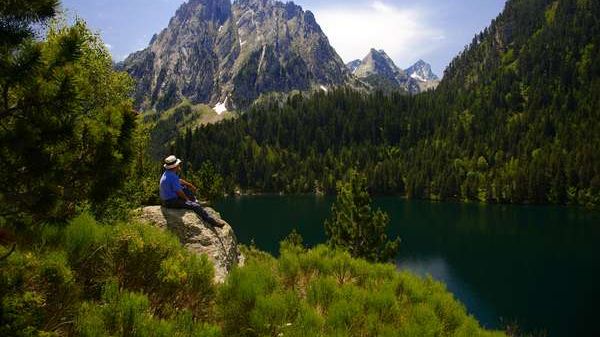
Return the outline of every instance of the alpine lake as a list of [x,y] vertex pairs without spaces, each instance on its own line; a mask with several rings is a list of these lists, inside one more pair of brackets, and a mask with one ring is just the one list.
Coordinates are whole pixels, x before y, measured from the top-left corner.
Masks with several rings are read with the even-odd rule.
[[[574,208],[546,206],[490,205],[475,203],[435,202],[403,199],[398,197],[376,197],[373,205],[387,212],[391,219],[389,230],[390,237],[400,236],[402,240],[399,254],[395,261],[398,268],[409,270],[424,277],[432,277],[445,283],[448,289],[485,328],[502,329],[508,325],[517,325],[520,331],[540,336],[557,337],[585,337],[600,336],[600,323],[596,322],[600,309],[600,212]],[[266,195],[228,198],[217,201],[214,206],[233,227],[240,242],[247,245],[253,243],[260,249],[277,256],[280,242],[295,228],[302,236],[305,244],[310,247],[326,241],[323,224],[329,213],[335,197]]]

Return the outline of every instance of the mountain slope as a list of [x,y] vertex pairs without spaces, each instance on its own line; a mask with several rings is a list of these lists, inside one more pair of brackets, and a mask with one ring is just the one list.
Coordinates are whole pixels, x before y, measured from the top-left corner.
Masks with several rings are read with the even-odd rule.
[[273,91],[309,90],[314,87],[339,85],[350,80],[350,74],[315,20],[313,14],[290,2],[286,4],[270,0],[238,0],[231,4],[229,0],[189,0],[179,8],[166,29],[153,37],[148,48],[131,55],[119,66],[137,80],[135,99],[136,105],[143,109],[153,108],[163,110],[175,105],[185,98],[194,103],[202,103],[219,106],[220,110],[247,106],[261,94]]
[[444,78],[437,90],[445,118],[454,122],[454,127],[446,130],[445,138],[456,142],[463,156],[480,154],[488,163],[490,173],[480,175],[474,185],[486,186],[486,191],[493,192],[494,186],[484,180],[494,177],[498,182],[512,181],[513,185],[495,191],[500,200],[508,199],[519,202],[578,203],[584,205],[600,205],[600,131],[600,6],[598,1],[559,0],[509,0],[503,12],[488,29],[477,35],[465,51],[455,58],[445,72]]

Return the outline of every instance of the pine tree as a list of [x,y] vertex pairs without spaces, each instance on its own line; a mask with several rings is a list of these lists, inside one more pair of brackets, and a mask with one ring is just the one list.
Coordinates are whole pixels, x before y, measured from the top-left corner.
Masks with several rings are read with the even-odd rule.
[[7,1],[0,5],[0,78],[0,161],[3,166],[0,176],[0,216],[12,216],[16,222],[29,218],[35,222],[49,219],[64,218],[73,215],[77,205],[87,201],[98,202],[107,198],[124,180],[132,149],[131,138],[137,121],[129,95],[133,83],[127,75],[113,71],[111,58],[102,41],[88,30],[81,20],[70,27],[55,25],[49,29],[45,40],[34,39],[32,24],[41,24],[53,16],[57,1]]
[[371,207],[371,198],[367,190],[367,181],[365,176],[359,174],[353,170],[349,170],[347,180],[337,183],[337,197],[332,207],[330,218],[325,221],[325,230],[328,237],[328,244],[334,247],[347,249],[352,256],[366,259],[370,261],[385,262],[395,257],[399,249],[400,239],[398,236],[394,241],[388,241],[386,230],[389,223],[389,216],[379,209],[374,211]]

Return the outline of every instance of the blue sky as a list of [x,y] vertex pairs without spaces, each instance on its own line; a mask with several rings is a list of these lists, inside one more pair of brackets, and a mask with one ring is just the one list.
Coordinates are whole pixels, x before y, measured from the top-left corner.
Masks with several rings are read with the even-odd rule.
[[[430,62],[435,73],[440,75],[452,58],[470,42],[473,36],[487,26],[503,9],[505,0],[335,0],[327,1],[305,0],[293,1],[307,10],[311,10],[332,44],[345,62],[364,57],[371,48],[384,49],[399,67],[406,68],[419,59]],[[168,25],[168,21],[184,0],[62,0],[63,7],[69,17],[77,15],[85,20],[92,29],[100,33],[116,61],[120,61],[132,52],[145,48],[153,34],[159,32]]]

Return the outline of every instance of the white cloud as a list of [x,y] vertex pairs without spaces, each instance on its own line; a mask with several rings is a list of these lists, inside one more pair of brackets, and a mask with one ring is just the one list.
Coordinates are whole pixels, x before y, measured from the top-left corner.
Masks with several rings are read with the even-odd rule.
[[356,59],[362,59],[371,48],[382,49],[401,67],[407,66],[421,57],[434,51],[442,46],[442,42],[445,38],[444,32],[432,23],[432,19],[424,9],[416,7],[400,7],[377,0],[341,9],[337,7],[324,7],[314,10],[316,18],[335,49],[346,62]]
[[106,43],[104,44],[105,46],[108,50],[112,50],[113,48],[114,47],[110,44]]

